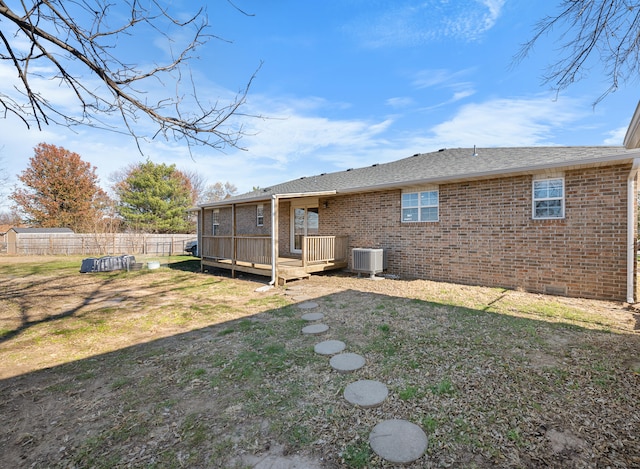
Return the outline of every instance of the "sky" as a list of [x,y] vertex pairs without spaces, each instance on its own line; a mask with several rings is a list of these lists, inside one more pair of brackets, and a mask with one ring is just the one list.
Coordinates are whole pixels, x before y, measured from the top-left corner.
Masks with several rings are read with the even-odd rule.
[[[87,128],[70,129],[54,125],[29,129],[15,117],[0,115],[0,166],[10,178],[10,187],[17,183],[16,176],[26,169],[36,144],[43,142],[64,147],[95,166],[102,186],[108,190],[112,173],[147,159],[157,163],[175,164],[179,169],[199,172],[207,183],[230,182],[242,193],[295,178],[382,163],[443,148],[468,147],[620,145],[640,96],[637,82],[625,84],[594,107],[594,103],[608,85],[597,64],[584,79],[558,94],[542,81],[547,67],[559,55],[558,37],[545,37],[523,61],[514,61],[522,44],[531,38],[536,22],[555,12],[560,0],[394,0],[326,0],[322,1],[270,0],[203,0],[213,38],[199,49],[190,67],[200,96],[223,103],[246,86],[252,74],[256,73],[238,121],[243,125],[242,149],[187,148],[184,143],[158,139],[141,142],[141,151],[127,134]],[[166,62],[168,46],[158,34],[149,33],[119,49],[134,64]],[[68,91],[44,79],[38,83],[52,101],[74,114],[77,104]],[[0,86],[4,92],[16,73],[5,63],[0,63]],[[190,0],[168,2],[178,15],[193,10],[199,2]],[[169,83],[161,83],[148,92],[156,96],[176,93]],[[174,47],[184,40],[176,34]]]

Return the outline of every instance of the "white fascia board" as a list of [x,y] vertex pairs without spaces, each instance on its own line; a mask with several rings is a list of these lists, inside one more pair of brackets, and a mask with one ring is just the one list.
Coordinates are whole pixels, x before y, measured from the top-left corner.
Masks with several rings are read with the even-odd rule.
[[329,196],[337,194],[336,193],[335,189],[330,191],[321,191],[311,192],[293,193],[271,194],[267,194],[245,199],[246,198],[231,201],[227,200],[224,200],[202,205],[198,208],[214,208],[255,203],[258,202],[269,202],[273,198],[282,199],[286,199],[308,197],[314,197]]
[[639,102],[628,128],[625,137],[623,141],[623,145],[628,149],[636,149],[640,147],[640,100]]

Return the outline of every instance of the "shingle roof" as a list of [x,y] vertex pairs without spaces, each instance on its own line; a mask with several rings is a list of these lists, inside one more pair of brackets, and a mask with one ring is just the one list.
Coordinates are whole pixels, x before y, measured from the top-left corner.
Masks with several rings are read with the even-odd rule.
[[340,193],[369,191],[379,189],[421,184],[450,182],[528,173],[555,168],[560,169],[626,162],[640,156],[640,150],[628,150],[623,147],[523,147],[521,148],[479,148],[474,150],[467,148],[445,149],[434,152],[416,155],[392,162],[361,168],[300,178],[248,193],[232,197],[221,202],[207,205],[218,205],[251,200],[267,199],[274,195],[317,193],[334,191]]
[[29,233],[40,233],[38,234],[49,233],[53,234],[62,233],[74,233],[70,228],[21,228],[15,227],[11,229],[18,233],[22,234]]

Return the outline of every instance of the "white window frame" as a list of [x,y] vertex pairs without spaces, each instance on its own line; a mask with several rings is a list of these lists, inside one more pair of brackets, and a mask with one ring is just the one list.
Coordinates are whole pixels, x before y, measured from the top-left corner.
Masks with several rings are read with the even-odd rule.
[[[536,179],[532,181],[532,218],[536,220],[561,219],[565,219],[565,198],[566,196],[565,181],[564,177],[552,177],[554,178]],[[557,181],[561,182],[561,195],[551,195],[547,194],[544,196],[536,197],[536,185],[543,183],[547,184]],[[539,215],[536,208],[536,204],[539,202],[552,202],[555,201],[560,201],[560,213],[557,215]],[[548,192],[548,187],[546,189]]]
[[220,224],[219,217],[219,209],[214,209],[212,212],[212,235],[215,236],[219,235]]
[[256,218],[257,226],[264,226],[264,204],[258,204],[256,207]]
[[[403,192],[401,196],[401,219],[402,223],[433,222],[439,222],[439,189],[434,189],[432,190],[428,190],[416,192]],[[434,219],[423,220],[422,213],[424,208],[436,209],[436,218]],[[435,193],[435,204],[429,203],[423,203],[423,194],[429,194]],[[417,210],[417,219],[408,219],[405,215],[405,210]],[[417,203],[408,205],[407,203],[406,196],[410,196],[413,195],[417,195]]]

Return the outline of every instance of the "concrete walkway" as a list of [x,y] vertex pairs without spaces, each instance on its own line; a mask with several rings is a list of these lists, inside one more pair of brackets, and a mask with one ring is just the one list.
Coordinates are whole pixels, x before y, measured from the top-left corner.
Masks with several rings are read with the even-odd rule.
[[[373,428],[369,437],[369,443],[372,450],[381,458],[389,462],[399,464],[407,464],[422,458],[428,446],[428,438],[422,428],[406,420],[391,419],[382,421]],[[385,384],[374,380],[359,380],[350,384],[345,388],[343,396],[347,402],[365,409],[373,408],[381,406],[388,396],[388,389]],[[320,355],[331,356],[329,363],[332,368],[340,373],[348,373],[357,371],[366,365],[366,359],[358,354],[344,351],[347,345],[343,342],[338,340],[326,340],[318,343],[314,347],[314,351]],[[325,324],[314,324],[303,327],[302,333],[308,335],[315,335],[324,333],[329,330],[329,326]],[[313,321],[324,319],[325,315],[320,312],[306,312],[301,318],[307,321]],[[299,309],[307,311],[320,307],[315,301],[309,301],[305,299],[303,303],[298,304]]]

